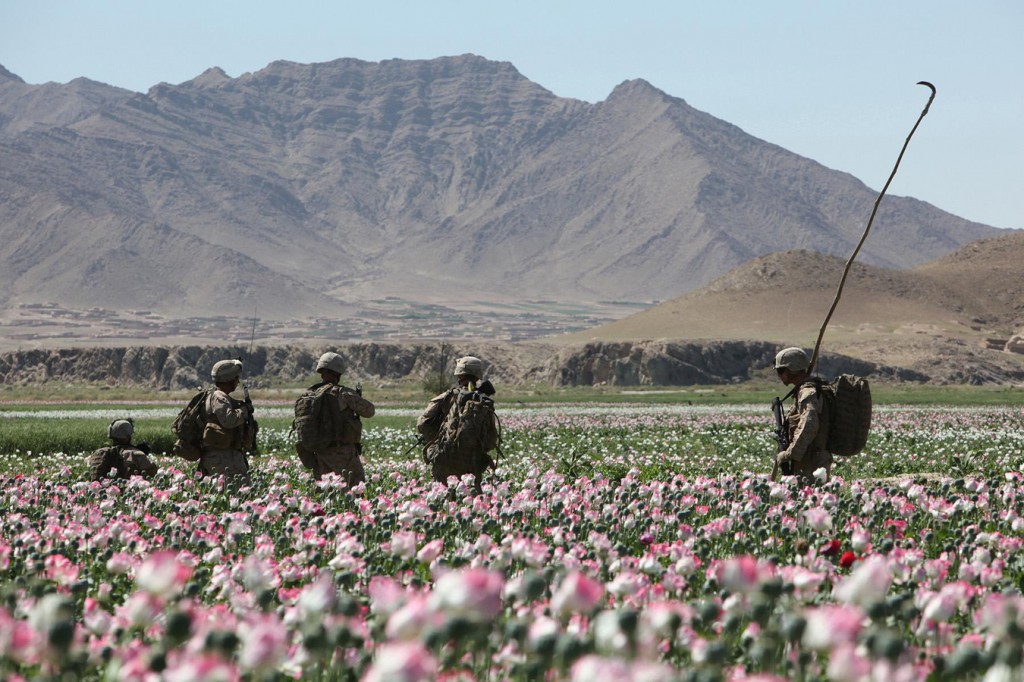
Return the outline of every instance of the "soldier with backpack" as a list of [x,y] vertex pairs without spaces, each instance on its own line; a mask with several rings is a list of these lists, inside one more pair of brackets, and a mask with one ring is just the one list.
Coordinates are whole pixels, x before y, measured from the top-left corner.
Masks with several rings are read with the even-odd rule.
[[417,430],[424,444],[424,461],[431,466],[431,473],[434,481],[446,483],[450,476],[460,477],[472,473],[476,491],[480,492],[482,476],[486,470],[495,468],[495,462],[487,452],[500,447],[500,425],[494,410],[492,397],[495,391],[490,381],[483,381],[483,362],[474,356],[464,356],[457,361],[454,373],[459,385],[433,398],[417,421]]
[[774,462],[781,467],[790,466],[792,473],[798,477],[801,483],[814,483],[814,472],[820,468],[825,469],[827,481],[834,460],[828,449],[830,417],[829,406],[821,389],[821,382],[809,373],[809,357],[800,347],[790,347],[782,350],[775,356],[775,368],[780,380],[786,385],[792,385],[796,399],[793,408],[786,417],[785,424],[788,434],[788,446],[777,454]]
[[159,467],[148,458],[149,446],[145,442],[135,446],[131,443],[134,432],[134,425],[132,419],[118,419],[110,423],[107,434],[112,443],[110,446],[98,449],[89,456],[88,463],[90,480],[99,481],[107,479],[114,472],[113,478],[126,479],[136,475],[148,478],[157,473]]
[[361,458],[361,418],[372,418],[375,413],[374,404],[362,397],[360,388],[354,390],[339,383],[344,369],[344,359],[338,353],[328,352],[320,356],[315,369],[323,381],[308,388],[295,403],[295,420],[292,427],[296,437],[295,448],[302,464],[313,471],[314,478],[320,480],[324,474],[334,473],[345,478],[348,486],[353,487],[366,480]]
[[200,472],[206,476],[217,475],[247,484],[251,482],[246,453],[255,449],[256,425],[254,418],[254,408],[251,400],[239,400],[229,395],[239,387],[242,364],[240,360],[223,360],[214,364],[210,374],[216,388],[207,392],[201,408],[202,432],[199,465]]

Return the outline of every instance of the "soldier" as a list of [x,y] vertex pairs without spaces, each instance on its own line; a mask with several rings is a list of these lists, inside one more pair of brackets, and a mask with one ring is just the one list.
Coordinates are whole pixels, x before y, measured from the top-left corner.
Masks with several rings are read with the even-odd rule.
[[229,395],[239,387],[242,364],[239,360],[222,360],[213,365],[211,373],[216,389],[209,392],[205,404],[205,426],[203,430],[201,454],[199,468],[203,475],[218,475],[228,477],[237,482],[251,483],[245,452],[253,449],[255,444],[256,426],[253,416],[254,410],[251,400],[238,400]]
[[793,385],[796,397],[795,404],[785,420],[789,436],[789,446],[775,456],[779,466],[788,461],[802,483],[814,483],[814,471],[820,468],[825,469],[827,481],[834,458],[827,449],[829,422],[826,402],[822,393],[820,382],[809,374],[809,358],[801,348],[791,347],[780,350],[775,359],[775,367],[780,380],[786,385]]
[[433,398],[418,419],[417,430],[424,445],[424,459],[431,467],[431,473],[434,481],[446,483],[450,476],[460,477],[466,474],[473,474],[475,490],[480,491],[482,474],[489,468],[495,468],[494,460],[486,453],[499,446],[500,432],[491,397],[495,391],[489,380],[480,384],[483,374],[483,362],[474,356],[464,356],[457,361],[455,371],[458,386]]
[[108,428],[108,438],[112,441],[112,445],[97,450],[89,456],[88,461],[90,480],[99,481],[110,477],[110,472],[115,471],[114,478],[121,479],[128,479],[132,476],[136,475],[148,478],[157,473],[159,467],[148,458],[149,446],[145,442],[135,446],[131,442],[134,431],[134,425],[132,419],[119,419],[111,422]]
[[343,358],[335,352],[325,352],[318,360],[315,369],[323,381],[311,387],[296,401],[296,421],[294,427],[298,435],[296,450],[303,465],[312,470],[315,479],[320,480],[324,474],[334,473],[344,478],[350,488],[366,481],[361,458],[361,418],[372,418],[375,413],[375,406],[363,397],[359,389],[354,390],[339,383],[345,368]]

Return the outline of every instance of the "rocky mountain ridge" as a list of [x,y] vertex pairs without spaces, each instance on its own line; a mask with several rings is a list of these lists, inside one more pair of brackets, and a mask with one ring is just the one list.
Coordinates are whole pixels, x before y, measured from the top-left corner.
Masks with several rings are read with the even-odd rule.
[[[67,84],[30,85],[4,69],[0,78],[0,307],[56,301],[64,307],[149,309],[174,318],[236,314],[259,307],[260,317],[279,319],[352,316],[361,300],[396,296],[424,302],[512,301],[531,297],[562,301],[646,301],[676,297],[757,256],[791,247],[845,255],[858,238],[876,193],[857,180],[745,133],[639,80],[626,81],[595,105],[559,97],[525,78],[510,64],[464,55],[419,61],[390,60],[376,63],[345,59],[319,64],[280,62],[232,79],[216,67],[183,84],[159,84],[140,95],[79,78]],[[913,199],[891,196],[885,200],[876,223],[893,225],[864,249],[865,263],[909,268],[996,232]]]

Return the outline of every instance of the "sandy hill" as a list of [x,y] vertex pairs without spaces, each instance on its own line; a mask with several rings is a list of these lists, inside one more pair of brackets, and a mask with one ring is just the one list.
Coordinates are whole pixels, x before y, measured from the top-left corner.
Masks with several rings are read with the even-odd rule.
[[[1024,233],[1015,231],[999,237],[972,243],[941,259],[904,271],[854,264],[824,338],[823,349],[866,359],[886,358],[890,362],[911,366],[924,362],[927,355],[956,356],[958,346],[966,355],[976,355],[979,348],[1002,348],[1001,344],[1024,325],[1024,291],[1019,285],[1024,275]],[[559,337],[565,344],[586,341],[743,339],[812,347],[834,297],[846,261],[842,259],[805,251],[789,251],[759,257],[721,277],[701,289],[610,324],[581,333]]]

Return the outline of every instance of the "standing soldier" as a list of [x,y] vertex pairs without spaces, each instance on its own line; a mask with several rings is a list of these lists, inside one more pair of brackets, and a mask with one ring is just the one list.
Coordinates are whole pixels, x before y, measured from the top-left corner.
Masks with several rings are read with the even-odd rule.
[[90,480],[99,481],[109,477],[111,471],[115,471],[114,478],[121,479],[128,479],[132,476],[136,475],[148,478],[157,473],[159,467],[148,458],[149,446],[145,442],[135,446],[131,442],[134,431],[134,425],[131,419],[113,420],[108,427],[108,438],[112,441],[112,445],[97,450],[89,456],[88,461]]
[[801,348],[791,347],[780,350],[775,359],[775,367],[780,380],[786,385],[792,385],[796,398],[795,404],[786,418],[789,440],[788,447],[776,455],[776,464],[782,465],[787,462],[791,463],[793,472],[803,484],[814,483],[814,472],[821,467],[825,470],[827,481],[834,458],[827,448],[829,426],[829,416],[819,380],[809,374],[809,358]]
[[495,462],[487,453],[500,445],[500,427],[494,411],[492,397],[495,391],[490,381],[481,382],[483,374],[483,362],[478,358],[466,355],[457,361],[454,373],[459,385],[433,398],[418,419],[417,430],[424,443],[424,459],[431,467],[431,473],[434,481],[446,483],[450,476],[460,477],[471,473],[474,478],[474,487],[479,493],[483,474],[488,468],[495,469]]
[[297,435],[296,450],[303,465],[312,470],[315,479],[320,480],[324,474],[334,473],[345,478],[347,485],[353,487],[366,480],[361,458],[361,418],[372,418],[375,413],[374,404],[362,397],[360,388],[354,390],[339,383],[345,368],[343,358],[335,352],[326,352],[319,359],[315,368],[322,380],[305,391],[296,402],[293,428]]
[[217,387],[208,393],[204,407],[205,411],[201,453],[199,467],[202,474],[223,476],[237,482],[251,483],[245,452],[253,449],[255,445],[256,428],[253,405],[250,399],[238,400],[229,395],[239,387],[242,364],[239,360],[222,360],[213,365],[211,377]]

